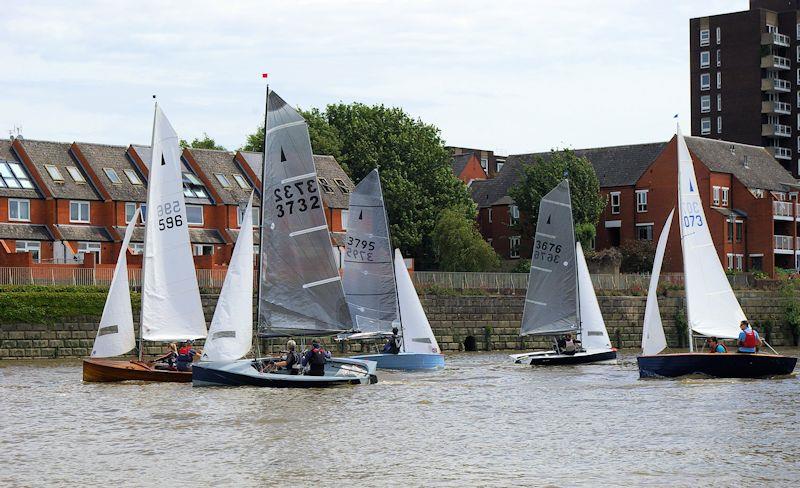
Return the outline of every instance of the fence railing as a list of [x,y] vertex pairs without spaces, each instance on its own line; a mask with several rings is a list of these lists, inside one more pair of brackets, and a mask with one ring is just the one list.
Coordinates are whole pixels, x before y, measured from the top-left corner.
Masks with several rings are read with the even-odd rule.
[[[113,268],[70,268],[55,266],[38,266],[36,267],[0,267],[0,285],[17,285],[110,286],[113,275]],[[201,288],[218,289],[222,287],[227,269],[197,269],[198,284]],[[135,289],[140,289],[142,282],[142,274],[140,268],[128,268],[129,285]]]

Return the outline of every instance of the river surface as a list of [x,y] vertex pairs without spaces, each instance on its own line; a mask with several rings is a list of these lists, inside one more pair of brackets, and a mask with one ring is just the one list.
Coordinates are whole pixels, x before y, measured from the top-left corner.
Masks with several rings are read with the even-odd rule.
[[288,486],[614,486],[800,486],[800,380],[797,376],[772,380],[719,380],[715,379],[639,380],[633,353],[625,353],[621,365],[537,368],[513,364],[501,353],[449,354],[445,371],[426,373],[380,372],[379,384],[326,390],[300,390],[245,388],[194,388],[185,384],[83,384],[79,361],[0,362],[0,486],[264,486],[278,482]]

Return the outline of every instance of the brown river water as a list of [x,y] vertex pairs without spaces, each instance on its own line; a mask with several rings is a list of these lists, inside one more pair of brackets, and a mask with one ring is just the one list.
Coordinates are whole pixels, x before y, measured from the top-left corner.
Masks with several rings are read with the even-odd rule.
[[269,484],[338,486],[800,486],[800,379],[796,376],[770,380],[723,380],[717,379],[639,380],[634,351],[624,353],[620,365],[537,368],[512,364],[503,353],[467,353],[448,356],[445,371],[425,373],[380,372],[379,384],[326,390],[295,390],[247,388],[194,388],[185,384],[82,384],[80,361],[0,362],[0,486],[265,486]]

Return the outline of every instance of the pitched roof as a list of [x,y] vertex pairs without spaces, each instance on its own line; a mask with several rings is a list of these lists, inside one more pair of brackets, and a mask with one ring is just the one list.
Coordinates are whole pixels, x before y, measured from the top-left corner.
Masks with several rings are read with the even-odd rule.
[[[87,162],[91,166],[101,183],[113,200],[120,201],[142,202],[146,201],[147,190],[144,176],[140,174],[127,155],[127,146],[118,146],[78,142],[78,145]],[[132,183],[125,174],[125,169],[134,171],[142,183],[137,185]],[[120,179],[120,183],[113,183],[105,171],[106,167],[114,170]]]
[[[190,242],[193,244],[225,244],[224,240],[217,230],[211,229],[190,228],[189,231]],[[144,242],[145,230],[144,226],[138,225],[134,229],[131,238],[131,242],[138,243]],[[121,226],[114,227],[120,235],[124,235],[127,227]]]
[[[152,151],[150,146],[137,145],[130,145],[142,161],[143,164],[149,169],[152,158]],[[212,202],[211,196],[203,184],[197,186],[202,188],[205,193],[208,194],[208,198],[200,198],[192,196],[185,196],[186,203],[191,204],[211,204]],[[181,156],[181,172],[194,174],[194,172],[189,168],[184,160],[183,156]],[[190,186],[184,177],[184,189]]]
[[[234,179],[233,175],[241,175],[249,185],[250,183],[234,161],[235,153],[227,151],[189,148],[189,150],[196,161],[208,178],[223,201],[218,203],[233,205],[247,202],[252,191],[252,188],[242,189]],[[225,188],[215,175],[217,174],[223,175],[229,182],[229,187]],[[260,204],[257,194],[254,197],[254,206],[259,206]]]
[[[32,199],[42,198],[38,191],[35,189],[29,189],[19,188],[19,189],[0,187],[0,196],[15,198],[34,198]],[[4,160],[10,162],[19,162],[12,148],[12,140],[0,139],[0,160]],[[36,181],[28,174],[29,179],[35,188],[37,186]],[[23,170],[27,171],[23,164]]]
[[29,240],[34,240],[47,241],[54,240],[45,225],[30,224],[28,223],[22,224],[0,223],[0,239]]
[[[25,139],[20,141],[25,151],[40,174],[44,183],[55,198],[64,199],[99,200],[99,196],[89,182],[88,176],[81,171],[80,167],[73,158],[70,151],[71,143],[65,143]],[[54,181],[46,169],[47,164],[56,166],[63,177],[63,181]],[[65,168],[70,166],[75,167],[83,174],[85,182],[76,182]]]
[[454,173],[457,177],[461,175],[470,159],[473,157],[473,153],[464,153],[466,154],[453,155],[451,165]]
[[685,136],[686,143],[690,151],[704,163],[711,171],[731,174],[749,188],[777,191],[787,191],[787,185],[797,185],[798,181],[763,147],[743,144],[700,137]]
[[101,226],[79,225],[73,225],[61,224],[56,226],[59,232],[61,233],[65,240],[72,241],[88,241],[111,242],[114,241],[105,228]]

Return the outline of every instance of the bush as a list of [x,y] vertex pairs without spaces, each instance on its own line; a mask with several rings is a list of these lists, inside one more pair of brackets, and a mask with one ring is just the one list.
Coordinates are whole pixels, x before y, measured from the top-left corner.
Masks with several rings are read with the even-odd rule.
[[441,212],[434,228],[433,237],[434,248],[439,262],[439,269],[446,271],[481,272],[492,271],[498,268],[500,264],[499,256],[493,249],[482,237],[478,231],[475,222],[467,218],[465,212],[454,209],[446,209]]
[[526,259],[522,259],[518,261],[516,266],[509,271],[512,273],[523,273],[527,274],[530,273],[530,268],[531,264],[530,260]]
[[650,273],[652,270],[655,252],[655,247],[652,241],[644,240],[630,240],[624,242],[619,248],[622,255],[622,259],[620,271],[624,273]]
[[[108,288],[91,286],[50,286],[28,285],[12,285],[8,286],[0,286],[0,323],[28,323],[51,324],[87,317],[99,319],[104,307]],[[131,292],[134,310],[140,307],[140,294]]]
[[781,288],[781,292],[784,302],[783,306],[784,310],[784,319],[792,334],[794,345],[797,346],[800,339],[800,305],[795,294],[794,287],[787,283]]
[[688,347],[687,337],[688,331],[688,324],[685,307],[679,307],[676,311],[674,316],[674,320],[675,326],[677,333],[679,346]]

